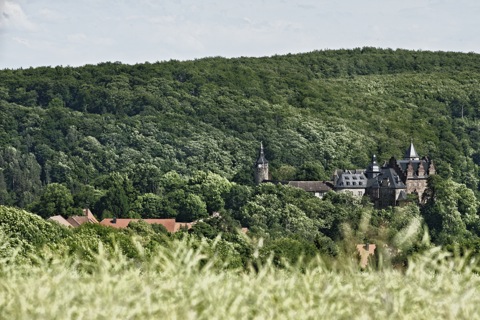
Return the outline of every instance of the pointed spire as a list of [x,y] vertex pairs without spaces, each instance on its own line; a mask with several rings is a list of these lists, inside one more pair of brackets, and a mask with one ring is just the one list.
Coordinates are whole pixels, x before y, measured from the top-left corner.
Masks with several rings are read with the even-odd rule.
[[417,153],[413,144],[413,138],[409,147],[409,149],[408,147],[405,153],[405,157],[404,155],[405,160],[419,160],[419,156]]
[[266,158],[265,157],[264,153],[263,142],[261,142],[259,154],[259,157],[257,161],[256,160],[256,164],[267,164],[268,162]]

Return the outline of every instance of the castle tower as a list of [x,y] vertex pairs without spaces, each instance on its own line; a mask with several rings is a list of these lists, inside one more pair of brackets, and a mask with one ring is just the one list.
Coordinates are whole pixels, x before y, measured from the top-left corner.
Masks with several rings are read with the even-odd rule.
[[412,141],[410,145],[407,149],[405,153],[404,159],[407,160],[418,160],[420,159],[418,154],[416,151]]
[[266,159],[264,154],[263,143],[261,143],[260,147],[259,156],[257,160],[254,165],[255,167],[255,182],[257,185],[261,183],[265,180],[269,180],[269,175],[268,162]]
[[366,173],[367,178],[369,178],[369,179],[377,177],[380,173],[380,167],[377,161],[377,159],[376,155],[372,155],[372,160],[370,164],[367,168]]

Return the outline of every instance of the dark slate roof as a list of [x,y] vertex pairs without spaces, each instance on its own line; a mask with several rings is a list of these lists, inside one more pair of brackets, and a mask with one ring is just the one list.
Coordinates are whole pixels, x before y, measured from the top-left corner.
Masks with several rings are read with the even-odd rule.
[[406,187],[399,176],[398,175],[393,168],[382,168],[380,173],[376,178],[372,179],[371,180],[369,184],[372,188],[384,188],[401,189],[405,189]]
[[340,189],[363,189],[367,187],[368,180],[365,174],[365,170],[337,170],[335,180],[335,188]]
[[302,189],[307,192],[326,192],[332,189],[332,186],[330,182],[322,181],[290,181],[289,180],[288,185]]
[[407,159],[419,159],[419,156],[414,147],[413,142],[411,142],[410,146],[406,150],[404,158]]
[[406,172],[409,164],[411,162],[413,167],[413,171],[416,172],[418,171],[420,165],[423,165],[423,168],[426,174],[427,174],[429,168],[429,164],[427,160],[410,160],[407,159],[403,160],[398,160],[396,161],[397,163],[400,167],[403,172]]
[[261,143],[259,154],[259,158],[257,159],[256,164],[266,164],[268,163],[267,159],[266,159],[264,154],[263,143]]

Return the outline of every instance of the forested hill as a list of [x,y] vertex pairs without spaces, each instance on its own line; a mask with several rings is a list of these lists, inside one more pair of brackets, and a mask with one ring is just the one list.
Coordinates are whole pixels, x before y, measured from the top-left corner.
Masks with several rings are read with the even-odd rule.
[[172,170],[189,176],[198,170],[216,173],[232,181],[247,184],[253,180],[251,169],[260,141],[264,143],[274,179],[328,179],[334,168],[365,167],[374,152],[382,162],[393,155],[400,157],[412,138],[419,153],[433,158],[440,173],[466,185],[476,191],[479,183],[478,166],[480,162],[480,54],[388,50],[364,48],[351,50],[336,50],[260,58],[208,58],[184,62],[174,61],[128,65],[116,62],[78,67],[47,67],[0,71],[0,204],[25,206],[35,200],[45,185],[53,182],[64,183],[74,194],[88,191],[94,194],[104,177],[115,171],[129,176],[140,193],[155,191],[157,178]]

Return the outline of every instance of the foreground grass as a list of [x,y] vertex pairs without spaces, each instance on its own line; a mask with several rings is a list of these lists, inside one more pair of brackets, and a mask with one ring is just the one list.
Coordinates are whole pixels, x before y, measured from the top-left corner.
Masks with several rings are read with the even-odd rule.
[[411,262],[405,273],[392,270],[374,271],[361,271],[353,265],[334,268],[325,266],[320,260],[305,268],[277,269],[267,263],[256,271],[230,270],[222,268],[213,262],[205,262],[201,249],[193,250],[186,243],[179,241],[171,249],[160,249],[149,262],[134,262],[117,253],[108,254],[101,251],[93,262],[86,264],[71,259],[43,258],[32,264],[7,263],[6,257],[0,267],[0,319],[320,319],[433,319],[471,319],[480,318],[480,279],[471,260],[449,258],[437,248]]

